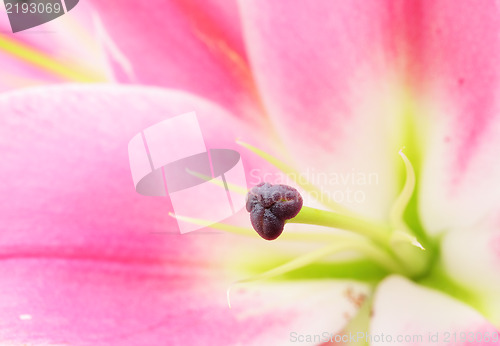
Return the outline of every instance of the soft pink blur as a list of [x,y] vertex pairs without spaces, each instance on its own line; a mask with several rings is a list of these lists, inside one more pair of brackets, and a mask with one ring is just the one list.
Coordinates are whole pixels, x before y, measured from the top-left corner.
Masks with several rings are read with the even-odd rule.
[[[121,345],[172,344],[287,344],[292,331],[303,333],[340,332],[356,310],[343,294],[347,286],[363,292],[367,287],[351,282],[286,282],[235,291],[234,310],[226,306],[226,287],[247,273],[232,270],[235,259],[248,263],[283,251],[286,246],[224,234],[179,235],[167,198],[144,197],[135,193],[127,158],[127,142],[144,128],[175,115],[196,110],[208,148],[231,148],[242,153],[246,171],[273,172],[272,168],[235,144],[236,137],[292,160],[299,167],[335,172],[378,172],[381,184],[366,188],[367,203],[350,207],[369,216],[384,219],[400,186],[396,153],[404,143],[404,130],[413,129],[420,156],[414,158],[418,175],[419,210],[423,225],[431,234],[444,234],[443,257],[451,276],[468,288],[494,295],[500,288],[498,240],[497,214],[500,203],[498,154],[500,149],[498,93],[500,46],[500,15],[496,1],[461,1],[406,2],[359,0],[290,3],[285,1],[149,1],[141,3],[126,0],[116,3],[97,1],[81,2],[69,15],[43,26],[54,33],[0,33],[0,57],[2,64],[0,107],[0,196],[2,293],[0,299],[0,338],[4,343]],[[426,327],[426,317],[437,305],[416,304],[415,296],[438,301],[442,319],[454,317],[455,328],[490,330],[495,328],[480,314],[464,304],[400,278],[389,277],[377,289],[372,331],[411,332]],[[244,212],[232,221],[249,226]],[[0,28],[8,30],[5,13],[0,13]],[[20,55],[20,46],[31,50],[28,57]],[[467,248],[471,238],[480,240],[474,248]],[[390,300],[397,291],[399,306]],[[404,122],[410,112],[414,123]],[[483,281],[476,277],[480,267]],[[500,317],[492,323],[500,327]]]

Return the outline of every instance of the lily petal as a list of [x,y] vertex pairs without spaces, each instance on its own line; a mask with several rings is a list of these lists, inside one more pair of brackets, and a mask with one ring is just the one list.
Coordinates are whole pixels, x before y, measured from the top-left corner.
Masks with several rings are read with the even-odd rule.
[[[473,309],[439,292],[415,284],[405,278],[393,276],[388,278],[379,285],[375,297],[372,320],[369,333],[373,337],[377,344],[386,345],[397,343],[399,345],[424,345],[428,344],[437,345],[499,345],[498,337],[494,342],[491,334],[499,334],[498,330]],[[484,340],[486,335],[490,336],[488,341]]]
[[450,3],[446,1],[432,1],[421,8],[422,24],[418,26],[418,45],[414,49],[418,56],[414,61],[415,76],[419,76],[420,91],[424,105],[421,110],[423,154],[425,158],[422,169],[420,209],[425,228],[430,232],[436,233],[453,229],[461,229],[479,222],[500,204],[500,187],[498,180],[500,165],[495,158],[500,150],[499,136],[500,128],[500,95],[499,91],[500,73],[498,62],[500,58],[500,38],[498,34],[500,27],[500,9],[497,1],[486,1],[477,6],[477,2],[463,0]]
[[[276,128],[290,151],[290,156],[297,158],[298,164],[312,180],[319,181],[325,191],[334,197],[337,191],[337,201],[376,217],[386,217],[400,183],[399,177],[395,174],[402,134],[394,130],[402,124],[401,109],[404,103],[404,94],[396,88],[399,82],[396,74],[393,42],[388,41],[389,34],[394,32],[391,11],[387,1],[317,1],[313,3],[301,2],[292,6],[286,1],[240,1],[245,37],[251,64],[267,110]],[[358,173],[367,176],[373,172],[378,181],[364,184],[357,181]],[[347,201],[348,190],[361,191],[359,196],[364,196],[363,201]],[[343,181],[332,179],[339,176],[348,178]],[[326,173],[330,179],[322,179]]]
[[[0,252],[3,294],[0,300],[3,342],[19,343],[156,344],[168,341],[174,344],[222,344],[271,342],[288,343],[290,332],[302,328],[313,331],[320,329],[331,331],[342,328],[343,314],[354,309],[343,295],[342,286],[320,284],[269,285],[270,289],[238,289],[234,291],[234,310],[228,309],[226,301],[226,288],[244,273],[234,273],[233,261],[252,261],[269,256],[254,244],[262,241],[256,236],[248,240],[229,235],[208,233],[178,235],[174,220],[168,216],[168,199],[142,196],[134,192],[127,155],[127,143],[135,133],[167,117],[196,109],[208,146],[236,148],[233,135],[250,130],[218,106],[189,94],[138,87],[94,86],[66,86],[28,90],[2,95],[0,99],[0,148],[2,160],[0,171],[0,205],[2,225]],[[303,300],[301,305],[277,304],[276,296],[284,297],[284,291]],[[255,165],[250,157],[244,164],[250,171]],[[243,251],[253,251],[253,256],[240,258]],[[266,299],[262,292],[269,292],[271,299]],[[339,307],[333,320],[331,311]],[[275,253],[273,244],[265,244]]]
[[237,8],[234,2],[217,0],[205,1],[166,1],[155,0],[139,3],[132,1],[121,2],[119,6],[100,1],[93,1],[106,30],[116,46],[128,60],[132,69],[132,75],[127,74],[115,63],[115,72],[120,82],[154,85],[185,90],[215,101],[239,116],[245,116],[250,119],[255,119],[261,116],[253,80],[249,70],[243,43]]

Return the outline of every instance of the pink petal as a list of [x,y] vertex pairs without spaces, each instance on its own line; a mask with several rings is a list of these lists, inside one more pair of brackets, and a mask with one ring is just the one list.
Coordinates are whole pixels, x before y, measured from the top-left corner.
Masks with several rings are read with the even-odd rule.
[[[357,172],[378,174],[378,183],[364,186],[354,183],[324,187],[329,192],[343,189],[360,190],[366,195],[366,202],[351,205],[358,209],[385,216],[394,195],[398,181],[393,164],[400,146],[405,145],[411,154],[422,150],[423,166],[421,210],[426,228],[435,231],[461,223],[477,220],[480,214],[500,202],[500,194],[494,182],[500,171],[500,165],[490,162],[499,150],[496,139],[500,128],[496,120],[499,109],[497,104],[499,45],[498,30],[499,26],[498,5],[496,1],[486,1],[479,6],[473,1],[394,2],[362,1],[318,1],[291,6],[285,1],[261,2],[240,2],[250,60],[267,110],[294,157],[305,158],[299,165],[331,174]],[[419,156],[413,157],[418,170]],[[414,132],[415,141],[407,133]]]
[[115,64],[115,72],[120,82],[128,82],[162,86],[185,90],[212,99],[240,116],[253,116],[259,112],[257,95],[247,61],[242,38],[238,11],[234,2],[217,0],[205,1],[164,1],[157,0],[145,2],[126,1],[117,6],[109,2],[97,1],[93,2],[103,22],[105,29],[116,46],[130,62],[132,73],[128,73]]
[[[170,207],[167,199],[141,196],[134,191],[127,155],[127,144],[134,134],[163,119],[192,110],[198,112],[201,127],[208,147],[236,148],[234,135],[253,140],[252,128],[237,121],[216,105],[187,94],[135,87],[102,86],[98,87],[67,86],[17,92],[0,96],[0,148],[2,160],[0,171],[0,207],[3,230],[0,234],[2,265],[2,296],[0,303],[3,342],[22,343],[116,344],[127,345],[168,343],[173,344],[228,344],[258,342],[288,342],[290,331],[324,330],[333,331],[342,327],[345,312],[352,312],[353,308],[343,295],[342,284],[307,283],[295,285],[240,287],[233,291],[233,311],[226,307],[226,289],[232,281],[247,276],[234,265],[277,254],[278,248],[257,238],[242,238],[210,233],[178,235],[175,223],[167,214]],[[259,166],[254,158],[243,156],[247,171]]]
[[[301,2],[292,6],[286,1],[264,1],[240,2],[249,56],[264,103],[275,125],[293,156],[303,170],[309,169],[310,180],[317,180],[326,173],[332,178],[343,176],[346,181],[330,179],[322,183],[326,192],[341,202],[361,211],[380,217],[386,216],[398,185],[396,170],[392,165],[399,159],[398,154],[401,144],[401,114],[400,109],[403,93],[396,88],[398,80],[395,74],[394,42],[389,35],[395,32],[392,10],[386,1],[332,1]],[[348,200],[348,191],[360,191],[363,201]],[[371,174],[377,177],[370,183],[357,183],[357,177],[361,175],[367,177]]]
[[421,23],[416,18],[410,23],[414,36],[412,50],[414,54],[413,67],[414,78],[419,79],[417,92],[422,94],[423,103],[420,112],[425,122],[421,136],[424,153],[421,202],[420,206],[425,226],[429,231],[438,232],[448,228],[463,227],[477,222],[500,203],[500,187],[498,180],[500,165],[495,159],[500,149],[498,138],[500,127],[498,93],[500,78],[499,60],[500,56],[500,38],[498,34],[500,23],[498,1],[477,2],[464,0],[451,2],[442,0],[430,2],[421,7],[419,15]]
[[[499,331],[487,321],[476,311],[444,294],[418,285],[401,277],[392,276],[387,279],[379,285],[376,293],[372,319],[369,333],[377,345],[426,345],[499,345],[498,336]],[[492,334],[497,334],[496,343],[492,337]],[[484,338],[489,335],[489,342]]]

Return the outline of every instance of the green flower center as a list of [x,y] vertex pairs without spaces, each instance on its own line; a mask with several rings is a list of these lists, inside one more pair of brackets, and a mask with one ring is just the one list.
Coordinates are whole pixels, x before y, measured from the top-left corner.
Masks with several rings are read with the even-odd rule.
[[[296,216],[286,221],[286,223],[293,223],[324,226],[347,231],[356,235],[356,237],[332,236],[327,246],[299,257],[285,264],[259,276],[259,278],[281,275],[286,271],[294,270],[317,261],[336,252],[355,251],[383,268],[389,273],[396,273],[414,279],[421,277],[428,272],[431,259],[431,255],[417,238],[405,221],[404,214],[414,192],[415,188],[415,174],[411,163],[404,153],[400,151],[406,170],[406,181],[402,190],[391,210],[389,222],[385,223],[376,222],[355,214],[330,201],[326,204],[334,211],[322,210],[304,206]],[[240,142],[243,145],[279,168],[289,170],[289,167],[254,147]],[[261,186],[262,184],[250,191],[265,189],[269,190],[268,194],[271,196],[273,187],[268,184]],[[310,186],[301,179],[303,188],[310,191]],[[263,206],[257,204],[257,198],[253,196],[256,204],[260,213]],[[254,211],[247,208],[252,217],[256,216]],[[275,186],[277,191],[285,186]],[[279,203],[267,209],[271,211]],[[268,220],[271,220],[273,216],[270,212]],[[262,233],[260,229],[256,229],[258,233]],[[255,222],[251,223],[255,226]]]
[[[234,284],[242,284],[254,281],[278,278],[282,280],[297,280],[327,278],[336,279],[351,279],[367,283],[373,288],[388,275],[395,274],[402,275],[418,283],[444,292],[476,309],[487,316],[487,303],[476,292],[472,292],[451,279],[445,271],[440,259],[440,245],[439,238],[430,238],[422,227],[418,216],[415,189],[417,183],[414,168],[407,156],[400,150],[399,154],[403,161],[405,169],[405,182],[400,193],[393,204],[387,222],[383,223],[367,219],[352,212],[323,196],[321,190],[303,179],[296,179],[295,183],[313,196],[321,196],[320,200],[328,210],[321,210],[304,206],[296,216],[286,221],[285,224],[296,224],[325,226],[337,230],[345,230],[344,235],[333,231],[331,235],[320,234],[283,232],[279,239],[322,243],[323,247],[304,254],[269,269],[269,265],[260,268],[254,267],[257,274]],[[242,142],[238,143],[268,161],[290,177],[302,177],[293,168],[259,149]],[[358,259],[346,261],[330,262],[323,261],[327,256],[355,252],[362,256]],[[371,299],[367,299],[359,314],[368,316]],[[244,227],[236,231],[242,233]]]
[[[285,227],[283,232],[275,242],[288,241],[319,245],[317,249],[291,257],[278,254],[255,258],[249,261],[245,258],[235,258],[229,265],[235,268],[238,273],[245,272],[247,277],[236,282],[228,289],[228,305],[230,306],[230,289],[236,285],[265,280],[285,280],[348,279],[366,283],[373,288],[388,275],[395,274],[404,276],[420,284],[443,291],[481,311],[485,311],[484,302],[473,293],[463,288],[448,277],[443,269],[439,256],[439,239],[429,238],[420,225],[416,205],[415,187],[417,183],[413,165],[403,151],[399,152],[405,167],[405,182],[400,193],[393,204],[387,222],[380,222],[368,219],[351,211],[331,200],[316,186],[310,183],[290,166],[267,153],[246,143],[239,141],[237,143],[274,165],[288,177],[296,178],[295,183],[312,196],[319,196],[318,200],[325,206],[325,210],[302,206],[299,212],[283,210],[285,217],[280,224]],[[256,237],[256,232],[249,225],[245,227],[224,223],[212,223],[208,221],[170,214],[177,219],[248,237]],[[318,225],[333,229],[331,233],[311,232],[305,225],[300,232],[287,232],[286,228],[291,224]],[[356,253],[356,258],[350,257],[346,260],[328,261],[331,256]],[[229,184],[228,188],[245,196],[248,192],[246,188]],[[217,184],[213,179],[196,172],[189,173]],[[278,201],[290,203],[293,210],[294,196]],[[273,204],[262,200],[266,208]],[[289,212],[296,216],[289,218]]]

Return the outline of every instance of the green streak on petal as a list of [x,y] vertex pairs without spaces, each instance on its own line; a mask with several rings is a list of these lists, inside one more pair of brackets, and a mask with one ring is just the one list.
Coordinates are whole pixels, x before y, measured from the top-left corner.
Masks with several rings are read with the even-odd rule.
[[[278,277],[274,277],[269,281],[295,281],[325,279],[349,279],[363,282],[372,283],[378,282],[388,275],[388,271],[376,263],[371,260],[363,258],[359,258],[348,261],[340,261],[316,262],[289,272],[283,274]],[[267,257],[265,262],[261,261],[254,263],[238,264],[237,271],[245,270],[246,275],[252,276],[270,269],[281,264],[284,260],[275,258],[269,261]]]
[[[394,138],[393,144],[400,147],[405,147],[405,156],[411,164],[415,178],[414,183],[414,193],[412,193],[403,210],[397,210],[397,214],[401,214],[401,224],[407,228],[401,231],[409,231],[415,236],[418,241],[426,250],[426,266],[416,274],[413,278],[417,280],[428,275],[437,260],[439,243],[436,239],[431,239],[426,233],[422,225],[419,213],[419,195],[421,180],[421,175],[422,159],[425,146],[425,138],[421,138],[418,134],[424,133],[421,130],[429,124],[425,124],[425,109],[420,106],[426,104],[420,100],[417,93],[408,87],[404,87],[399,90],[399,95],[400,123],[397,125],[400,131]],[[408,162],[403,162],[403,165],[398,157],[398,178],[401,189],[404,188],[407,180],[408,166]],[[391,217],[393,225],[395,211]],[[416,251],[409,248],[408,251]],[[414,257],[410,255],[408,258]],[[418,265],[415,267],[423,267]]]
[[[436,247],[436,244],[432,243],[425,231],[421,222],[418,208],[420,184],[421,180],[422,154],[424,147],[425,138],[423,139],[419,138],[417,134],[419,131],[418,124],[418,119],[421,119],[424,111],[417,106],[419,103],[415,97],[413,92],[409,90],[405,90],[402,96],[403,100],[402,108],[403,122],[402,126],[403,132],[401,146],[405,146],[405,154],[409,161],[411,162],[416,179],[414,189],[415,193],[412,194],[403,213],[404,220],[410,228],[412,232],[423,246],[430,252]],[[399,172],[399,178],[402,188],[406,179],[406,169],[404,165],[400,165]]]
[[[346,335],[355,335],[361,337],[356,339],[355,345],[363,346],[364,345],[368,346],[369,344],[366,337],[369,333],[370,323],[372,311],[373,296],[369,296],[363,303],[354,318],[351,319],[341,334]],[[362,333],[364,334],[357,334]]]
[[276,277],[318,261],[328,256],[341,252],[350,251],[353,247],[358,246],[356,241],[350,240],[352,241],[342,241],[333,243],[305,254],[297,257],[285,263],[264,272],[256,275],[249,278],[237,281],[235,284],[240,284],[254,281],[270,279]]
[[44,71],[51,73],[56,76],[61,77],[67,80],[79,82],[102,82],[107,80],[106,76],[99,75],[92,71],[83,70],[82,68],[77,68],[74,66],[70,66],[61,60],[57,60],[53,57],[23,43],[23,42],[14,40],[6,35],[0,34],[0,51],[2,51],[13,56],[18,59],[34,66]]
[[[339,253],[354,251],[358,251],[374,259],[378,260],[379,253],[373,252],[369,245],[366,241],[352,240],[346,239],[342,241],[337,241],[315,250],[295,258],[287,262],[263,272],[245,279],[239,280],[233,283],[227,290],[227,296],[228,306],[231,307],[230,300],[230,291],[234,286],[262,280],[267,280],[278,277],[321,260],[329,256]],[[386,262],[380,261],[381,265],[386,265]],[[389,259],[389,265],[393,264]]]
[[374,262],[385,268],[390,272],[401,272],[401,270],[385,252],[381,251],[366,240],[362,240],[346,238],[342,240],[340,239],[323,247],[292,259],[284,263],[263,272],[235,282],[227,289],[227,296],[228,306],[231,307],[230,300],[230,291],[234,286],[263,280],[267,280],[276,278],[305,267],[322,260],[330,256],[341,253],[349,253],[355,251],[370,259]]
[[488,318],[488,310],[487,306],[488,302],[484,302],[478,294],[464,287],[449,277],[440,263],[434,264],[430,273],[425,277],[417,281],[417,283],[430,288],[435,289],[447,294],[456,299],[468,305],[481,313],[484,317]]
[[326,279],[348,279],[370,283],[380,281],[388,275],[388,271],[369,259],[360,259],[355,261],[345,262],[321,263],[315,263],[285,274],[280,277],[283,280],[303,280]]
[[364,240],[356,239],[349,239],[340,239],[314,251],[304,254],[276,267],[247,279],[240,280],[236,283],[242,283],[273,278],[298,269],[319,261],[328,256],[339,253],[346,252],[357,252],[365,256],[381,266],[392,272],[400,273],[401,270],[386,253],[379,250],[370,243]]

